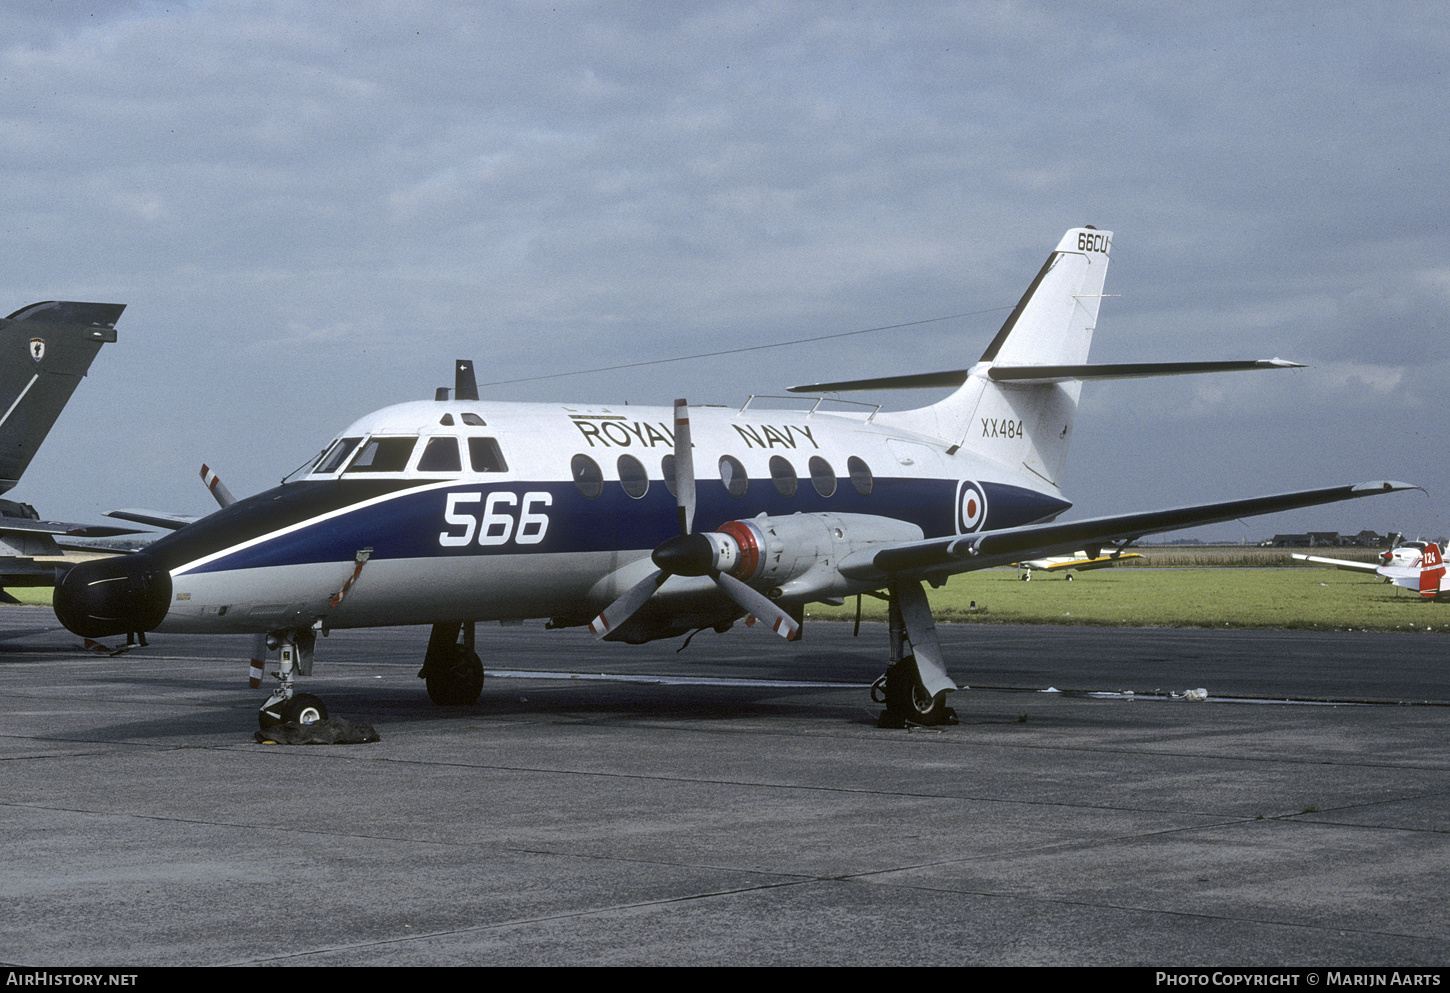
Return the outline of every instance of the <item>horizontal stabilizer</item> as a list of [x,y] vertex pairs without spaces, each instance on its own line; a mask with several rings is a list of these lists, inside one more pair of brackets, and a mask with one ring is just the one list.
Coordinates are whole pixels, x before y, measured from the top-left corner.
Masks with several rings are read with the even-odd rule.
[[[1155,363],[1132,363],[1024,366],[990,366],[984,371],[991,381],[1027,385],[1258,370],[1265,369],[1304,368],[1302,364],[1276,358],[1261,360]],[[960,387],[972,373],[972,369],[917,374],[789,387],[792,393],[842,392],[874,390]]]

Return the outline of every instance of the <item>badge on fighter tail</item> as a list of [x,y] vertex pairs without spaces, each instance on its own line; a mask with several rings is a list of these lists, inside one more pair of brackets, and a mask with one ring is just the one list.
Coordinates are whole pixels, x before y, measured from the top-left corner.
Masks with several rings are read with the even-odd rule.
[[39,338],[31,338],[29,345],[29,350],[31,358],[37,363],[41,361],[45,353],[45,343],[43,339]]

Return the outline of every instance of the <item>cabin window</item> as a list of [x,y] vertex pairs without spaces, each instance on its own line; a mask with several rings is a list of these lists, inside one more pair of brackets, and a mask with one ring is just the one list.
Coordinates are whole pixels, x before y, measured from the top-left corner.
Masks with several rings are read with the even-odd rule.
[[812,456],[808,464],[813,486],[822,497],[829,497],[833,495],[836,489],[837,481],[833,468],[826,460],[818,456]]
[[416,467],[419,472],[461,472],[462,468],[457,438],[450,436],[438,436],[429,439]]
[[346,474],[369,472],[401,472],[406,466],[417,441],[417,437],[383,437],[373,436],[362,448],[345,470]]
[[338,439],[319,460],[318,467],[313,471],[320,474],[335,472],[361,441],[360,437]]
[[847,466],[853,488],[862,496],[869,496],[874,488],[874,477],[866,463],[859,457],[853,456],[848,459]]
[[590,499],[598,497],[602,491],[603,483],[602,471],[597,463],[590,457],[581,453],[574,456],[571,462],[571,473],[574,483],[582,495]]
[[782,496],[791,497],[796,493],[798,486],[798,477],[794,468],[788,460],[781,456],[777,455],[770,458],[769,467],[773,483],[776,489]]
[[507,472],[507,465],[496,439],[487,437],[469,437],[468,442],[471,468],[476,472]]
[[672,453],[663,457],[661,463],[662,477],[669,493],[673,496],[677,496],[675,469],[675,457]]
[[460,415],[464,425],[473,426],[485,426],[485,421],[477,414],[469,412],[465,412]]
[[626,494],[635,499],[641,498],[647,493],[649,486],[649,481],[645,468],[637,458],[626,454],[619,457],[617,461],[617,467],[620,483]]
[[735,498],[744,496],[748,488],[749,480],[743,464],[733,456],[725,455],[720,458],[719,463],[720,478],[728,493]]

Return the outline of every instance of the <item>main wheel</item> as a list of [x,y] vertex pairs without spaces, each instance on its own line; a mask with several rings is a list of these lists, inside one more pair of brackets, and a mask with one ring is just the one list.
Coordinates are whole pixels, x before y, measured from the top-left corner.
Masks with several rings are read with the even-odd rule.
[[955,711],[946,705],[946,690],[933,695],[928,693],[921,680],[914,656],[909,656],[888,669],[884,693],[887,714],[896,719],[927,726],[956,723]]
[[462,645],[455,645],[452,657],[442,665],[432,662],[426,671],[425,678],[428,695],[434,703],[443,706],[464,706],[474,703],[481,693],[484,681],[484,670],[479,656]]

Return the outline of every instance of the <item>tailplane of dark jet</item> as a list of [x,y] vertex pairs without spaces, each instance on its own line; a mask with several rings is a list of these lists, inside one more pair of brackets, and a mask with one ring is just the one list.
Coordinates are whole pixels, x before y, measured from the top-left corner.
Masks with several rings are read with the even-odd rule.
[[[24,307],[0,321],[0,494],[16,486],[103,344],[117,341],[115,325],[126,305],[49,300]],[[66,551],[67,538],[96,539],[131,533],[130,529],[42,521],[30,505],[0,498],[0,587],[53,585],[57,563],[36,560],[59,559]],[[0,588],[0,600],[14,600]]]

